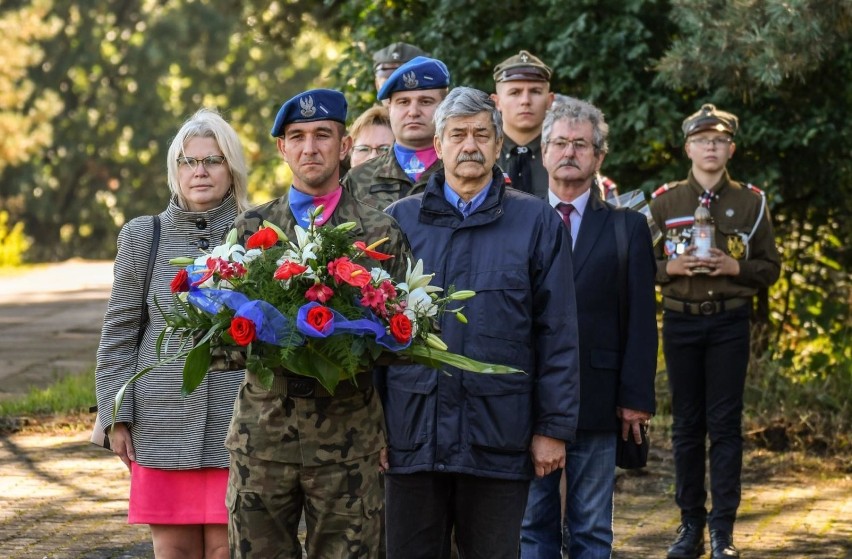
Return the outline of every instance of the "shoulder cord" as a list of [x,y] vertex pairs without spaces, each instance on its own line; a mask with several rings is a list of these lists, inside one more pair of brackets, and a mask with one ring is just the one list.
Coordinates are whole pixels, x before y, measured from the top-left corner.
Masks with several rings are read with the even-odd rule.
[[759,226],[763,216],[765,212],[766,201],[766,197],[764,193],[760,191],[761,200],[761,204],[759,214],[752,229],[747,238],[746,241],[750,241]]

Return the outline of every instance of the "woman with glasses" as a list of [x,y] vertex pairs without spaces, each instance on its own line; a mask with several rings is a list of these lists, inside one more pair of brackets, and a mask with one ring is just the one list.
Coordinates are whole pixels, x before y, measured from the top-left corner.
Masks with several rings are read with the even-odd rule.
[[[131,478],[128,523],[150,525],[155,556],[159,559],[185,558],[202,559],[228,557],[226,494],[229,456],[223,445],[243,371],[225,371],[207,376],[197,390],[186,396],[181,394],[183,359],[160,366],[129,386],[122,407],[113,418],[113,401],[118,390],[134,373],[161,360],[177,349],[176,340],[158,357],[156,343],[166,325],[155,304],[169,305],[177,268],[168,263],[171,258],[197,255],[221,242],[237,214],[247,209],[247,170],[241,143],[234,129],[213,110],[201,109],[183,124],[171,144],[167,157],[167,175],[171,196],[167,208],[157,216],[136,217],[124,225],[118,236],[113,285],[97,354],[96,388],[101,424],[107,427],[111,447],[129,469]],[[153,264],[148,284],[149,261]]]
[[362,113],[354,122],[350,130],[350,135],[353,141],[353,145],[350,155],[350,167],[354,167],[379,156],[388,153],[394,141],[394,136],[391,128],[388,110],[384,107],[375,106]]

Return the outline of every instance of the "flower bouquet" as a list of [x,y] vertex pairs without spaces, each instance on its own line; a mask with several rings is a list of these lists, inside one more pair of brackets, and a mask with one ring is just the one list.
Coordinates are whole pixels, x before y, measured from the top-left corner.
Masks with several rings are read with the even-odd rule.
[[[440,297],[441,288],[429,285],[433,274],[424,274],[422,262],[408,263],[405,281],[398,284],[381,266],[369,268],[360,263],[371,260],[378,263],[394,257],[376,250],[386,238],[368,246],[362,241],[352,242],[349,232],[356,224],[346,223],[333,227],[317,228],[312,219],[308,229],[295,226],[296,239],[288,239],[282,230],[268,221],[242,245],[236,244],[237,230],[231,230],[223,244],[197,259],[179,258],[170,263],[182,266],[172,281],[173,304],[165,309],[156,303],[168,326],[157,339],[158,363],[135,374],[115,395],[115,417],[129,385],[155,367],[185,357],[182,392],[189,395],[202,381],[215,358],[230,356],[228,369],[247,367],[269,388],[276,370],[314,378],[331,394],[341,380],[351,380],[380,361],[403,360],[440,368],[444,364],[473,372],[488,373],[520,372],[514,368],[480,362],[450,352],[435,332],[438,315],[449,311],[464,323],[463,307],[448,307],[475,295],[474,291],[450,291]],[[176,334],[181,342],[176,353],[164,359],[162,351]],[[322,206],[313,213],[314,218],[322,212]]]

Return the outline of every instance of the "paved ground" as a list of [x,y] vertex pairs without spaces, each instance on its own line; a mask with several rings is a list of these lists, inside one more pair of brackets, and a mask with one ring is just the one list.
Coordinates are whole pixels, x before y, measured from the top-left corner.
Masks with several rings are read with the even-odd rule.
[[[52,424],[43,422],[13,434],[0,434],[0,559],[147,559],[153,557],[146,527],[126,525],[127,471],[116,457],[87,443],[91,416],[63,418]],[[0,398],[25,391],[28,386],[42,385],[55,376],[91,367],[110,280],[110,264],[80,261],[34,271],[24,276],[0,276]],[[821,461],[790,454],[775,454],[752,450],[748,453],[744,478],[744,498],[735,538],[746,559],[805,558],[811,559],[852,558],[852,467],[837,460]],[[665,435],[666,425],[654,425],[649,467],[638,473],[619,472],[615,520],[617,539],[615,559],[662,557],[679,521],[672,503],[673,473]]]

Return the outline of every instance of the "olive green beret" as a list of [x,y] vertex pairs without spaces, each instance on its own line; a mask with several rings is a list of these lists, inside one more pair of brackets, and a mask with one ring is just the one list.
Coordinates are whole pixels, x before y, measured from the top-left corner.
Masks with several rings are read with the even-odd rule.
[[552,70],[538,58],[525,50],[521,50],[518,54],[510,57],[497,65],[494,69],[493,75],[495,82],[500,82],[520,80],[531,81],[540,81],[549,82],[552,74]]

